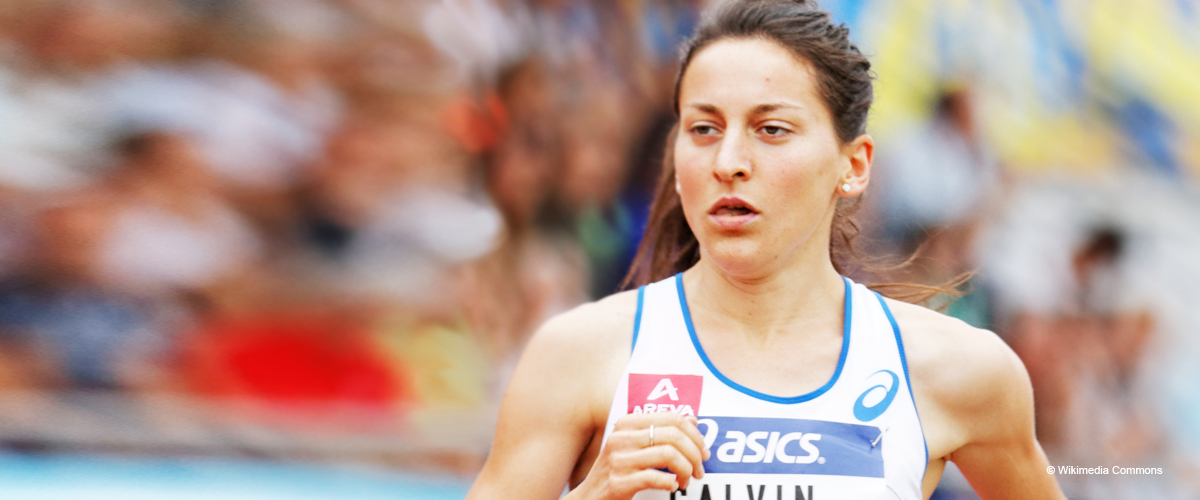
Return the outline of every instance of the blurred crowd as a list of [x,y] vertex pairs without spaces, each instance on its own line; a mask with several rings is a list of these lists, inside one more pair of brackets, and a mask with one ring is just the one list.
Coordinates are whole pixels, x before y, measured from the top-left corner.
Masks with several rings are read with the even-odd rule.
[[[13,0],[0,2],[0,394],[164,394],[257,404],[275,421],[336,421],[347,407],[370,416],[376,432],[403,433],[456,412],[477,412],[484,437],[524,340],[549,316],[620,289],[643,229],[673,117],[671,102],[679,49],[707,2],[696,0]],[[840,0],[821,3],[849,25],[880,76],[870,131],[878,141],[875,182],[863,202],[864,246],[881,255],[916,256],[911,266],[856,278],[940,283],[975,270],[964,297],[930,304],[1003,337],[1027,363],[1037,396],[1039,435],[1053,462],[1078,466],[1165,467],[1170,477],[1061,478],[1072,498],[1188,498],[1200,477],[1200,328],[1197,254],[1200,250],[1200,80],[1200,6],[1190,2],[1093,3]],[[0,402],[0,445],[15,439],[6,425]]]
[[[0,3],[0,386],[5,394],[56,394],[82,391],[126,395],[178,395],[262,406],[270,419],[337,424],[350,408],[380,432],[399,433],[454,412],[492,414],[525,339],[550,315],[617,290],[640,239],[667,129],[676,47],[696,21],[699,6],[689,2],[594,4],[579,2],[405,2],[345,0],[44,0]],[[0,438],[11,441],[29,438],[0,421]]]

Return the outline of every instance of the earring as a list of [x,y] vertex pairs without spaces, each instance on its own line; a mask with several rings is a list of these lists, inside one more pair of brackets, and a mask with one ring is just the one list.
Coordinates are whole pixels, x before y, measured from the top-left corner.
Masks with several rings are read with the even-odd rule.
[[841,190],[846,193],[850,192],[851,186],[849,183],[843,183],[841,186]]

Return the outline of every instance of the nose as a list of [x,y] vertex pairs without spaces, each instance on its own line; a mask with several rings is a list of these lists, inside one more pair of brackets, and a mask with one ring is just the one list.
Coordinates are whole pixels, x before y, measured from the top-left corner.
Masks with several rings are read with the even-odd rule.
[[752,169],[751,155],[749,149],[751,140],[743,134],[731,133],[723,137],[714,163],[713,174],[719,181],[727,183],[732,182],[736,179],[746,180],[750,177]]

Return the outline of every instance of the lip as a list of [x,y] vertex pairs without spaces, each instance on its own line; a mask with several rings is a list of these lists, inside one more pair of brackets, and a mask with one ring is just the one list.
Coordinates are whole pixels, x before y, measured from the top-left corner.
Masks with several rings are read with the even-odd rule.
[[[724,196],[712,204],[708,213],[710,220],[719,228],[723,230],[735,230],[740,229],[750,223],[758,217],[760,213],[756,207],[748,201],[736,196]],[[748,209],[748,213],[738,215],[718,213],[721,209],[730,206],[739,206]]]

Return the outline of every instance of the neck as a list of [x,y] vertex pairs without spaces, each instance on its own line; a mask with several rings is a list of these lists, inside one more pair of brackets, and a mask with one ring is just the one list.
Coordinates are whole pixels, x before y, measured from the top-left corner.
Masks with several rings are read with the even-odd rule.
[[703,258],[683,276],[690,309],[694,315],[703,315],[703,322],[714,325],[721,330],[760,339],[765,342],[784,335],[841,334],[844,283],[827,257],[811,266],[793,266],[762,277],[735,276],[724,271]]

